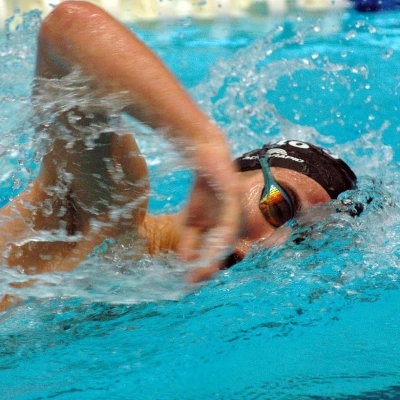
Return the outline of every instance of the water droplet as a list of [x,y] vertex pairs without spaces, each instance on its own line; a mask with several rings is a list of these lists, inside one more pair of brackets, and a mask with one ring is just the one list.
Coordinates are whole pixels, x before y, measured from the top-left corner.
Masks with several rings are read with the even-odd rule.
[[191,17],[187,17],[183,19],[182,25],[185,26],[190,26],[192,22],[192,18]]
[[356,22],[355,26],[357,29],[365,25],[365,21],[360,20]]
[[351,30],[346,34],[345,38],[346,40],[350,40],[354,38],[355,36],[356,38],[357,32],[355,30]]
[[21,179],[19,178],[14,178],[13,181],[13,189],[17,189],[20,188],[21,184]]
[[387,49],[381,56],[384,60],[385,58],[385,60],[390,58],[393,54],[393,49],[391,48]]

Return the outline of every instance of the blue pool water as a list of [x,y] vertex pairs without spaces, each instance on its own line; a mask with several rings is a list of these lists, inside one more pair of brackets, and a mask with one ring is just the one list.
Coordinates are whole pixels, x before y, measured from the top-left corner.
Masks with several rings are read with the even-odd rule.
[[[256,248],[243,262],[200,287],[184,285],[183,278],[190,266],[180,265],[173,258],[132,260],[123,244],[117,244],[106,261],[100,249],[73,273],[46,275],[36,287],[17,291],[25,304],[0,314],[0,399],[318,399],[400,399],[400,330],[399,239],[400,151],[398,143],[400,94],[400,13],[362,14],[348,11],[338,15],[293,15],[281,20],[246,20],[201,24],[188,19],[174,23],[160,23],[156,28],[140,25],[135,28],[176,73],[204,109],[226,130],[235,155],[269,140],[294,137],[319,143],[342,155],[360,177],[359,188],[345,197],[366,204],[364,214],[355,219],[326,205],[301,218],[288,243],[273,249]],[[3,203],[20,191],[37,172],[37,140],[34,133],[29,99],[34,63],[34,36],[38,20],[31,14],[17,31],[1,39],[1,112],[1,192]],[[151,205],[154,212],[175,210],[184,200],[190,175],[185,169],[171,169],[178,158],[167,144],[162,144],[165,157],[153,148],[149,132],[137,133],[151,167],[154,196]],[[2,292],[11,290],[7,283],[23,278],[6,269],[0,281]]]

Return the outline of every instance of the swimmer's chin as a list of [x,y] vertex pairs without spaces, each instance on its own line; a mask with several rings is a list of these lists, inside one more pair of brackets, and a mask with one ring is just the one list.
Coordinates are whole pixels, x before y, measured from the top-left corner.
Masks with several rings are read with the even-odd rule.
[[204,281],[209,280],[217,273],[220,271],[220,267],[212,265],[213,266],[195,268],[186,278],[186,282],[191,283],[199,283]]

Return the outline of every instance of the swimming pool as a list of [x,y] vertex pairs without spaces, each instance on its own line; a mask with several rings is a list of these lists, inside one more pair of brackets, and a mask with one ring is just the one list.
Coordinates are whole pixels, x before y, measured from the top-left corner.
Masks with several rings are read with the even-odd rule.
[[[207,283],[197,287],[184,286],[182,278],[188,267],[175,264],[174,259],[146,259],[131,266],[122,244],[116,248],[110,263],[101,262],[101,249],[73,273],[45,276],[46,284],[18,292],[25,300],[25,304],[0,315],[1,399],[127,399],[295,399],[369,399],[399,397],[399,272],[399,145],[399,49],[400,13],[395,11],[381,14],[360,14],[350,11],[340,14],[307,14],[288,16],[281,20],[228,20],[205,24],[187,18],[173,24],[159,22],[156,30],[139,23],[139,34],[164,58],[203,107],[227,132],[235,155],[271,139],[294,137],[322,144],[343,156],[361,177],[358,189],[347,197],[368,204],[361,218],[355,219],[324,206],[300,219],[291,239],[280,248],[257,249],[241,263]],[[35,13],[1,43],[2,153],[1,194],[4,202],[19,191],[34,174],[37,166],[29,100],[34,58],[34,34],[38,22]],[[178,208],[186,195],[184,182],[191,176],[185,169],[172,170],[176,157],[165,143],[168,157],[160,157],[152,148],[149,136],[145,131],[139,139],[150,161],[154,191],[153,210],[157,212]],[[3,290],[15,276],[6,270],[0,284]]]

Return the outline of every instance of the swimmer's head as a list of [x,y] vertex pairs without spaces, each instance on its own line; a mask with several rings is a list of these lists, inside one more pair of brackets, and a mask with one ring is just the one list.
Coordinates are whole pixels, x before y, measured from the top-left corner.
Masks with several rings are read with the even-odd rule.
[[271,144],[267,144],[260,148],[244,154],[235,160],[241,172],[262,169],[260,159],[265,158],[268,162],[269,167],[277,167],[289,169],[299,172],[311,178],[320,184],[327,192],[332,199],[336,199],[340,193],[355,188],[357,179],[355,174],[346,163],[337,156],[327,150],[309,143],[296,140],[289,140]]
[[[240,238],[233,254],[227,257],[224,268],[228,268],[241,261],[246,254],[252,249],[252,243],[262,240],[268,245],[281,242],[287,233],[284,229],[280,231],[276,229],[290,220],[299,212],[314,205],[326,202],[330,199],[336,199],[340,193],[355,188],[357,178],[348,165],[338,157],[326,150],[308,143],[296,140],[289,140],[265,145],[261,148],[247,153],[235,160],[240,172],[253,171],[262,171],[263,178],[257,173],[247,175],[243,174],[242,187],[245,194],[243,198],[244,210]],[[275,232],[279,232],[277,236],[267,244],[266,242]],[[362,208],[354,210],[358,213],[349,215],[358,215]],[[277,168],[270,171],[270,167]]]
[[246,153],[235,161],[242,172],[261,169],[264,176],[265,186],[259,203],[259,207],[266,220],[274,227],[278,227],[294,217],[295,207],[291,198],[285,191],[274,179],[269,167],[277,167],[292,170],[307,176],[314,180],[327,192],[331,199],[336,199],[340,193],[355,188],[356,182],[356,176],[345,162],[327,150],[302,141],[290,140],[271,144],[266,144],[262,148]]

